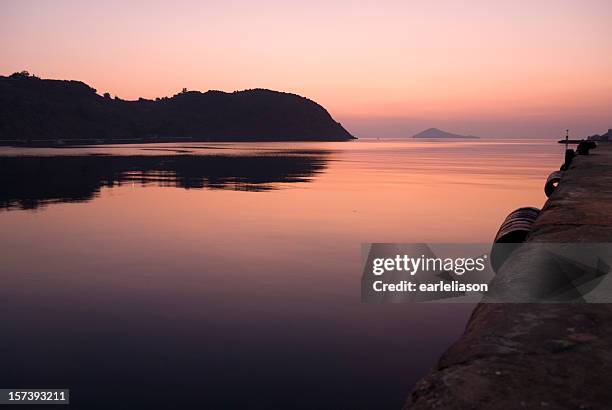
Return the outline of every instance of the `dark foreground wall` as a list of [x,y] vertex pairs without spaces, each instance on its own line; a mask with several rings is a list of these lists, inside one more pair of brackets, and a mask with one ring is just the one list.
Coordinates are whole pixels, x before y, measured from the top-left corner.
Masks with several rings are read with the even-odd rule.
[[[405,409],[608,409],[612,406],[612,305],[600,304],[480,304],[474,311],[461,338],[445,352],[433,370],[417,384],[408,398]],[[577,157],[544,207],[528,239],[531,242],[612,242],[612,144],[602,143],[591,155]]]

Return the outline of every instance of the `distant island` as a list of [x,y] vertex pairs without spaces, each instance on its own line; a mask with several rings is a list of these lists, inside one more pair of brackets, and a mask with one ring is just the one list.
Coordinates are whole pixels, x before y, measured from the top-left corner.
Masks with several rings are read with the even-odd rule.
[[262,89],[255,89],[228,93],[220,91],[199,92],[185,90],[171,97],[127,101],[106,93],[99,95],[95,89],[79,81],[41,79],[24,72],[0,77],[0,144],[76,144],[136,142],[201,141],[344,141],[355,139],[342,125],[334,120],[324,107],[309,99],[293,94]]
[[413,136],[412,138],[429,138],[433,139],[438,138],[442,139],[443,138],[472,139],[480,139],[476,136],[467,136],[446,132],[437,128],[430,128],[423,131]]

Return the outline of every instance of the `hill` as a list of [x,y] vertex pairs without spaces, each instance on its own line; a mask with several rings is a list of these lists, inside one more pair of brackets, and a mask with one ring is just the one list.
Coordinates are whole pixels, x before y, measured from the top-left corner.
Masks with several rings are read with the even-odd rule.
[[413,138],[452,138],[473,139],[479,139],[479,137],[473,136],[467,136],[446,132],[437,128],[430,128],[423,131],[413,136]]
[[299,140],[324,141],[343,141],[355,138],[320,105],[309,99],[293,94],[261,89],[246,90],[229,93],[218,91],[184,91],[171,97],[158,98],[154,100],[141,99],[134,101],[111,98],[109,94],[99,95],[95,89],[80,81],[72,81],[40,79],[24,72],[5,77],[0,75],[0,141],[12,140],[24,143],[33,143],[51,141],[70,143],[105,142],[194,141],[295,141]]
[[588,137],[589,140],[598,141],[612,141],[612,129],[608,129],[607,133],[601,134],[602,135],[596,134]]

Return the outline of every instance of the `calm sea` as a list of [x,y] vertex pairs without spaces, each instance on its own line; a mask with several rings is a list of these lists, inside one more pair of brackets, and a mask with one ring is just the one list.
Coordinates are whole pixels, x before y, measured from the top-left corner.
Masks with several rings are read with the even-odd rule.
[[205,143],[111,146],[52,149],[0,148],[0,347],[2,388],[71,388],[71,408],[127,409],[144,408],[295,408],[400,409],[411,388],[461,332],[473,306],[466,305],[366,305],[360,303],[360,243],[368,242],[490,242],[504,217],[517,206],[543,206],[545,177],[562,163],[562,147],[550,140],[407,141],[393,140],[362,140],[342,143]]

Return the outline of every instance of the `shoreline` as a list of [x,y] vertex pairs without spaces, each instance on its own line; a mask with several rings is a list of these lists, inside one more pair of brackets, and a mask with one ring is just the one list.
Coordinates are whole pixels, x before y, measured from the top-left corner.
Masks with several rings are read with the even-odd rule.
[[[432,370],[416,384],[406,402],[405,409],[447,408],[452,409],[507,409],[544,407],[557,408],[606,408],[612,401],[612,391],[601,381],[609,379],[612,366],[612,324],[609,319],[612,315],[612,305],[583,303],[513,304],[481,303],[474,310],[461,337],[446,350]],[[526,242],[579,243],[610,242],[612,237],[612,150],[612,144],[601,143],[590,154],[577,156],[563,176],[557,188],[546,202],[528,237]],[[522,277],[505,277],[503,268],[497,276],[519,284],[535,272],[523,272]]]
[[225,138],[221,137],[205,138],[194,137],[166,138],[159,138],[115,138],[101,139],[97,138],[69,139],[58,139],[50,140],[46,139],[34,140],[0,140],[0,146],[19,147],[68,147],[94,145],[144,144],[167,143],[201,142],[206,143],[245,142],[261,143],[264,142],[348,142],[358,140],[355,136],[351,139],[282,139],[278,138],[264,139],[257,139],[242,137],[229,137]]

